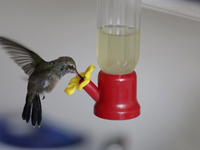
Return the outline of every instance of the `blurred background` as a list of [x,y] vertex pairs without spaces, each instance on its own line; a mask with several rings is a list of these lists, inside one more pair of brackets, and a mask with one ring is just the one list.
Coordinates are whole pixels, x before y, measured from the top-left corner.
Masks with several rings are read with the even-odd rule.
[[[124,121],[112,121],[100,119],[93,114],[93,107],[95,103],[85,91],[76,91],[71,97],[63,92],[69,81],[74,75],[72,74],[64,76],[52,93],[46,95],[46,99],[42,101],[43,113],[43,121],[40,129],[34,128],[21,119],[21,113],[24,105],[28,78],[24,73],[9,57],[2,49],[0,53],[0,149],[8,150],[38,148],[27,144],[31,141],[36,140],[39,148],[42,142],[44,148],[79,150],[172,150],[198,150],[200,146],[200,44],[200,2],[197,0],[177,0],[171,1],[162,0],[162,3],[155,0],[143,0],[142,8],[141,31],[141,41],[140,58],[136,70],[138,78],[138,90],[137,94],[138,100],[141,106],[141,115],[135,119]],[[47,61],[55,59],[61,56],[70,56],[75,59],[79,72],[84,72],[87,67],[93,63],[95,64],[96,68],[93,72],[91,79],[97,85],[97,76],[100,69],[97,62],[96,55],[96,25],[97,15],[96,0],[16,0],[0,0],[0,36],[4,36],[12,39],[20,43],[34,51]],[[23,141],[20,145],[15,142],[20,138]],[[60,143],[60,145],[56,143],[57,139]],[[54,146],[48,145],[50,143]]]

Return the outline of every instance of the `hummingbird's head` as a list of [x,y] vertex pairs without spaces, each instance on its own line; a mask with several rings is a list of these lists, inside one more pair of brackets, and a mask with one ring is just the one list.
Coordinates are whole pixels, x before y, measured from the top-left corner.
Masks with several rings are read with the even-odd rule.
[[76,73],[74,74],[78,75],[78,73],[76,69],[76,65],[74,60],[70,57],[59,57],[57,60],[58,63],[57,66],[58,71],[61,77],[68,73]]

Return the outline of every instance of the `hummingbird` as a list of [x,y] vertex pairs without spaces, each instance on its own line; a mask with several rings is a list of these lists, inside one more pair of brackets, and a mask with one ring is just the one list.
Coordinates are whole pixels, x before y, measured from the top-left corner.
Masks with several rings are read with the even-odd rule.
[[29,77],[28,80],[27,92],[26,96],[25,103],[22,114],[22,119],[27,121],[26,122],[28,123],[31,117],[31,120],[32,124],[35,128],[36,124],[40,127],[42,119],[42,111],[41,100],[39,99],[44,99],[45,97],[44,92],[46,93],[50,93],[55,87],[59,80],[65,75],[69,73],[74,73],[82,79],[80,75],[77,71],[75,62],[72,58],[68,56],[64,57],[60,57],[57,59],[48,62],[43,59],[37,54],[36,53],[20,44],[9,39],[4,37],[0,37],[0,43],[2,46],[11,57],[18,66],[20,66]]

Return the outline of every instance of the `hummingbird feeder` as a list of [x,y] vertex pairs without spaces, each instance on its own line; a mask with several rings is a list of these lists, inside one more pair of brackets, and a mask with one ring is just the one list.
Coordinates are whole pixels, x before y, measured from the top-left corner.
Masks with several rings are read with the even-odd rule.
[[84,77],[81,81],[77,76],[71,80],[65,91],[68,95],[74,93],[75,89],[81,90],[83,88],[96,102],[94,108],[94,114],[99,117],[104,119],[115,120],[125,120],[134,118],[140,116],[140,106],[137,100],[137,78],[136,73],[134,70],[137,64],[139,58],[140,40],[140,16],[141,0],[98,0],[98,12],[97,35],[97,57],[98,63],[101,69],[98,75],[98,88],[90,79],[93,68],[94,70],[95,68],[93,65],[89,66],[86,72],[79,74]]

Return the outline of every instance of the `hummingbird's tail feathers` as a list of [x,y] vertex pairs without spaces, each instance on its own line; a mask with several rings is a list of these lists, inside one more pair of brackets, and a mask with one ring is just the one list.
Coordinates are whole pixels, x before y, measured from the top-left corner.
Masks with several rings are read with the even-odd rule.
[[42,112],[41,105],[40,96],[38,95],[36,95],[33,102],[32,113],[31,119],[33,127],[34,125],[35,127],[36,123],[37,123],[40,128],[40,126],[42,118]]
[[31,119],[32,124],[35,128],[37,122],[39,128],[41,123],[42,117],[42,109],[41,105],[40,96],[38,94],[34,95],[30,94],[27,94],[26,98],[26,102],[23,110],[22,117],[23,120],[26,120],[27,124],[29,121],[31,117]]
[[28,123],[30,119],[30,115],[31,111],[32,103],[29,103],[28,98],[29,100],[30,95],[27,94],[26,97],[26,103],[25,103],[22,115],[22,119],[25,120],[26,120],[27,124]]

